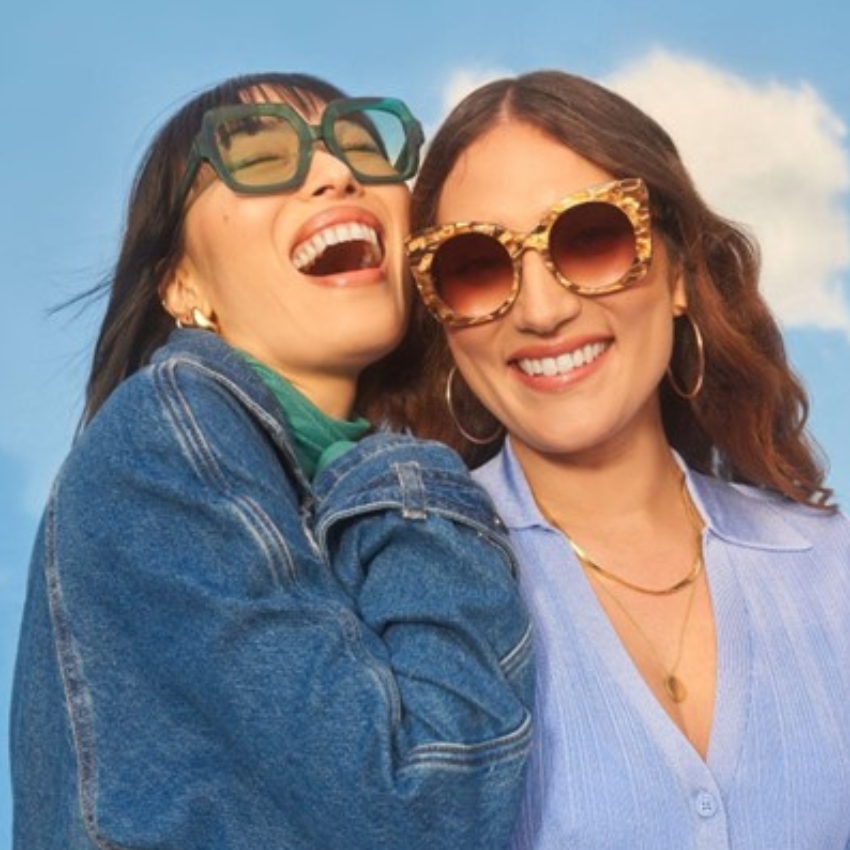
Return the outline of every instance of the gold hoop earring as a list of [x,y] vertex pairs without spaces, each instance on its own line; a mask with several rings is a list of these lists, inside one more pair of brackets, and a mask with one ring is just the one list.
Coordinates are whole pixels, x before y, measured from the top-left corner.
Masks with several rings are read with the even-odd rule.
[[703,386],[706,362],[703,338],[699,326],[690,313],[685,313],[681,316],[689,321],[694,339],[697,355],[697,374],[692,388],[687,391],[683,389],[674,376],[671,363],[667,369],[667,378],[674,392],[683,399],[692,400],[699,394]]
[[182,328],[195,328],[215,333],[219,333],[219,326],[215,320],[204,315],[200,309],[196,307],[191,309],[188,317],[180,318],[175,319],[177,327]]
[[454,410],[452,385],[457,372],[457,367],[453,365],[448,374],[446,383],[445,398],[450,417],[453,423],[461,435],[470,442],[476,445],[487,445],[493,442],[501,436],[503,432],[503,426],[499,424],[495,432],[490,436],[483,438],[475,436],[466,430],[461,424]]

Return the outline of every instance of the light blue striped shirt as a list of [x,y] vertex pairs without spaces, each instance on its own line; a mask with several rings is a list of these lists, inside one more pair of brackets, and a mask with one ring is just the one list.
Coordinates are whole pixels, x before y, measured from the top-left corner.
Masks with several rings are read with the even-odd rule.
[[705,520],[704,555],[714,608],[718,646],[716,706],[707,760],[703,760],[654,698],[620,642],[563,536],[542,518],[510,446],[474,475],[488,489],[509,529],[521,566],[521,583],[537,629],[538,686],[535,742],[526,794],[513,846],[520,850],[850,850],[850,520],[792,504],[771,495],[687,472],[690,494]]

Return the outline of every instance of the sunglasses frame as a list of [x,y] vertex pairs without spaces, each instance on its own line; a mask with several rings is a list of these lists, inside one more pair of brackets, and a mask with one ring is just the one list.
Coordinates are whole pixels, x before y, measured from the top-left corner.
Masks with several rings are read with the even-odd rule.
[[[572,194],[549,208],[537,225],[529,233],[518,233],[498,224],[474,222],[458,222],[434,226],[410,235],[405,243],[412,274],[426,307],[441,323],[455,327],[469,327],[493,321],[509,311],[518,297],[522,281],[521,258],[526,250],[534,250],[540,254],[548,270],[562,286],[580,295],[594,297],[621,291],[644,277],[651,263],[652,251],[651,222],[648,190],[642,178],[625,178],[588,187]],[[570,280],[556,267],[549,252],[549,237],[555,223],[566,210],[588,203],[608,203],[625,214],[632,226],[635,243],[635,261],[618,280],[600,287],[583,286]],[[437,293],[431,271],[438,250],[452,238],[469,233],[490,236],[505,248],[512,264],[512,285],[506,300],[494,310],[484,315],[471,317],[457,314]]]
[[[424,142],[424,133],[421,125],[402,101],[392,98],[360,97],[334,99],[325,105],[319,124],[309,124],[291,105],[280,103],[248,103],[212,108],[204,114],[201,128],[194,140],[190,151],[185,172],[177,191],[177,197],[180,207],[184,204],[202,163],[208,163],[222,182],[238,194],[265,195],[289,191],[302,185],[309,170],[316,142],[322,141],[329,153],[346,164],[360,184],[389,184],[402,183],[414,176],[418,169],[420,148]],[[216,131],[223,122],[236,119],[269,116],[285,119],[295,130],[299,141],[298,162],[295,173],[287,180],[265,185],[247,185],[239,182],[229,170],[221,155],[216,138]],[[373,175],[361,173],[351,164],[336,139],[333,131],[336,122],[345,116],[368,111],[386,112],[398,118],[404,131],[405,142],[398,160],[399,170],[391,174]]]

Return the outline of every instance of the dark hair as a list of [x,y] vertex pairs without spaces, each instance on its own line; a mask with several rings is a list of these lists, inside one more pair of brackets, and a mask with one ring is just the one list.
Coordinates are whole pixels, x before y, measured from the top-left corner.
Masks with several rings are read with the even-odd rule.
[[[508,119],[528,123],[618,178],[641,176],[649,187],[654,228],[664,239],[672,260],[683,269],[690,313],[700,326],[705,343],[705,374],[702,392],[690,403],[676,395],[665,380],[660,389],[664,428],[671,444],[697,471],[774,490],[796,501],[825,506],[832,492],[823,486],[824,472],[804,429],[809,409],[806,394],[788,364],[780,331],[757,287],[760,261],[757,247],[741,228],[710,211],[696,190],[671,138],[657,123],[624,98],[588,80],[557,71],[542,71],[490,83],[475,91],[453,110],[432,140],[414,188],[410,224],[414,231],[434,224],[442,186],[463,151],[495,125]],[[473,466],[497,453],[501,440],[484,447],[472,444],[459,433],[448,414],[443,394],[452,361],[442,328],[417,303],[406,343],[410,357],[422,365],[406,393],[394,399],[385,416],[395,424],[454,445]],[[488,436],[498,424],[459,379],[454,382],[453,395],[467,431]],[[675,322],[673,368],[686,387],[695,369],[695,347],[686,320]]]
[[137,172],[129,199],[121,248],[115,267],[99,286],[84,294],[83,298],[108,294],[108,302],[95,347],[87,386],[82,425],[88,422],[119,383],[148,362],[154,350],[163,344],[173,326],[173,321],[160,304],[160,288],[174,270],[183,248],[184,205],[180,202],[177,191],[185,170],[190,150],[205,113],[212,108],[277,96],[303,110],[343,96],[341,90],[311,75],[282,73],[258,73],[231,78],[194,96],[162,127],[150,144]]

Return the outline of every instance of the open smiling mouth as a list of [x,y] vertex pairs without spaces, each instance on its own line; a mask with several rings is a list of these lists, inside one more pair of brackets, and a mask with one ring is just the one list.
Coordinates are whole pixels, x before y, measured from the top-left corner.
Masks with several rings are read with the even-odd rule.
[[326,227],[294,247],[291,261],[300,272],[313,276],[325,276],[379,267],[383,260],[383,249],[376,231],[368,225],[356,221]]

